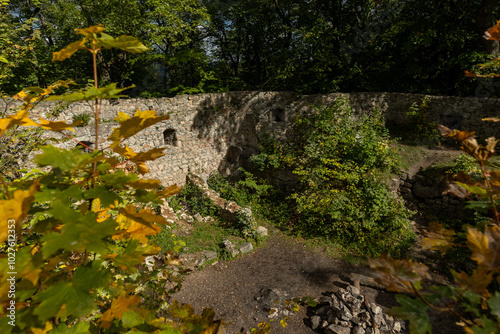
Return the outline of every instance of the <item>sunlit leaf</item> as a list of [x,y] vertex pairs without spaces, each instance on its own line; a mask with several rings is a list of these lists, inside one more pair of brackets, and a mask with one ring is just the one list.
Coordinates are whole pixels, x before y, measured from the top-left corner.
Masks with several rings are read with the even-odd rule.
[[122,240],[125,238],[129,239],[130,238],[136,239],[142,243],[147,244],[149,239],[146,237],[151,235],[155,235],[161,231],[161,229],[159,226],[151,225],[145,225],[140,223],[132,222],[128,228],[119,231],[121,232],[111,237],[116,240]]
[[85,40],[79,40],[81,41],[77,41],[70,44],[65,48],[59,51],[55,52],[53,52],[53,56],[52,61],[62,61],[69,58],[80,49],[86,49],[85,44]]
[[148,209],[142,209],[137,213],[134,205],[129,204],[124,208],[118,209],[121,214],[130,219],[137,222],[145,225],[149,227],[153,228],[152,223],[166,224],[166,220],[164,217],[155,214]]
[[478,263],[479,269],[483,268],[495,273],[500,272],[500,227],[493,225],[491,226],[486,226],[484,233],[472,227],[468,227],[467,232],[467,244],[472,252],[471,258]]
[[137,38],[130,36],[124,35],[114,38],[111,36],[101,32],[101,36],[98,39],[97,47],[106,49],[109,48],[118,48],[128,52],[135,53],[141,53],[150,50],[140,42]]
[[0,200],[0,216],[4,221],[5,226],[0,229],[0,242],[8,241],[8,231],[7,224],[13,226],[17,236],[21,235],[23,223],[34,200],[34,195],[39,189],[39,184],[35,181],[28,190],[15,190],[11,199],[5,200]]
[[40,126],[44,129],[55,131],[70,130],[74,132],[76,131],[72,128],[82,123],[80,122],[82,121],[76,121],[71,124],[67,124],[66,122],[60,121],[50,121],[40,118]]
[[448,250],[452,247],[452,243],[454,239],[455,231],[445,229],[442,225],[436,222],[432,222],[429,226],[429,231],[425,235],[421,242],[422,249],[426,249],[437,250],[444,254]]
[[0,136],[2,136],[9,129],[17,125],[24,126],[38,126],[38,124],[30,119],[28,118],[29,114],[26,110],[21,110],[14,115],[10,115],[5,118],[0,119]]
[[96,34],[100,33],[106,29],[101,25],[97,25],[95,26],[91,26],[87,28],[79,29],[80,28],[75,28],[75,32],[89,38],[93,38]]
[[112,301],[111,308],[104,312],[99,320],[100,327],[106,329],[110,328],[115,318],[122,319],[123,315],[126,311],[132,310],[141,302],[141,297],[137,295],[130,296],[120,296],[116,298]]
[[167,198],[176,194],[182,190],[182,187],[177,185],[172,185],[159,192],[157,192],[157,195],[161,197]]
[[488,118],[484,118],[481,120],[486,121],[500,122],[500,118],[496,117],[492,117]]
[[[30,329],[32,333],[33,334],[45,334],[49,332],[53,329],[53,326],[51,322],[46,322],[45,326],[42,330],[42,328],[32,328]],[[54,333],[53,331],[52,333]]]
[[169,115],[161,116],[156,116],[156,112],[152,110],[140,111],[142,110],[137,110],[134,116],[131,118],[126,114],[119,112],[118,117],[114,119],[121,124],[119,127],[114,129],[112,134],[108,138],[110,141],[117,142],[128,138],[134,135],[140,131],[157,123],[165,120],[169,118]]
[[81,29],[75,28],[75,32],[86,37],[92,38],[93,37],[97,34],[107,29],[103,27],[102,24],[99,24],[95,26],[89,26],[91,27]]

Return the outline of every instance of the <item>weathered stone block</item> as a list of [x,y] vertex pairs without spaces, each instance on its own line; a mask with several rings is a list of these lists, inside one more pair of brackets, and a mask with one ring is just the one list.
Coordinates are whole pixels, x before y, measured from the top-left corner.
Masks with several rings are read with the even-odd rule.
[[252,243],[248,242],[247,242],[243,244],[239,247],[240,252],[243,254],[251,252],[253,250],[253,246]]

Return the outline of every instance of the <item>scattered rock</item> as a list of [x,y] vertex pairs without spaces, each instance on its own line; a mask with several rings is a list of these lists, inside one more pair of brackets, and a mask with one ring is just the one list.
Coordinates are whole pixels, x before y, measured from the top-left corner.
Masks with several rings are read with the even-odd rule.
[[218,256],[217,252],[213,251],[203,251],[202,254],[207,260],[208,261],[218,258],[216,257]]
[[200,213],[196,213],[193,217],[194,217],[195,221],[199,222],[203,222],[204,218],[202,217]]
[[253,246],[252,243],[248,242],[247,242],[243,244],[239,247],[240,252],[243,254],[251,252],[253,250]]
[[239,250],[237,250],[235,246],[229,239],[225,238],[222,242],[223,244],[225,249],[230,253],[232,257],[235,257],[239,255],[240,254]]
[[315,330],[320,327],[321,317],[316,315],[314,316],[312,316],[310,320],[311,320],[311,328]]
[[262,226],[258,226],[256,230],[256,233],[262,238],[266,237],[268,235],[268,231],[267,228],[266,228]]

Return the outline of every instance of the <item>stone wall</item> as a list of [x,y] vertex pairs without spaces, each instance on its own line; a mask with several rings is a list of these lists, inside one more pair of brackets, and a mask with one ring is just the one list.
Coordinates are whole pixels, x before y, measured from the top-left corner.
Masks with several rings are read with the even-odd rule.
[[[231,92],[227,93],[192,95],[183,95],[172,98],[146,99],[124,99],[113,101],[104,101],[100,127],[101,138],[106,138],[116,124],[113,120],[119,111],[133,115],[137,109],[153,109],[159,114],[170,114],[170,119],[157,124],[128,140],[127,144],[136,151],[144,151],[154,147],[165,146],[165,156],[148,164],[151,172],[148,176],[160,179],[166,185],[174,183],[183,184],[188,170],[206,178],[215,169],[227,174],[259,150],[258,137],[265,133],[284,139],[289,135],[294,116],[311,110],[313,105],[327,105],[339,97],[349,98],[353,111],[358,114],[370,112],[371,108],[376,107],[380,109],[389,125],[404,125],[408,123],[406,113],[413,102],[421,102],[423,95],[392,93],[336,93],[324,95],[312,95],[302,96],[287,92]],[[431,101],[429,112],[431,120],[454,128],[473,130],[482,137],[496,135],[498,126],[491,122],[482,122],[481,118],[497,116],[500,104],[500,99],[488,99],[429,96]],[[71,122],[73,115],[92,112],[89,103],[79,102],[72,105],[56,119]],[[82,141],[92,141],[95,133],[93,123],[85,127],[76,128],[75,139]],[[37,106],[31,115],[44,117],[55,105],[47,102]],[[77,142],[69,140],[57,145],[66,148],[74,147]],[[101,142],[100,147],[106,146],[107,142]]]

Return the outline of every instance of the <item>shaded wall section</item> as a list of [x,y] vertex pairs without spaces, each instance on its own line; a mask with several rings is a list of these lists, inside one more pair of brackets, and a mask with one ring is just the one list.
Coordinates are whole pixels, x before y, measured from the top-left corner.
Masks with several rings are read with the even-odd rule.
[[[158,178],[165,185],[176,183],[184,185],[186,173],[190,171],[206,178],[211,173],[217,170],[226,175],[235,171],[237,167],[245,165],[251,155],[259,151],[258,138],[267,134],[285,141],[291,134],[294,116],[310,112],[314,106],[329,105],[338,97],[348,98],[355,114],[370,113],[373,107],[380,109],[388,125],[404,126],[408,122],[406,114],[413,102],[420,103],[424,95],[392,93],[337,93],[322,95],[308,95],[302,96],[287,92],[231,92],[225,93],[194,95],[183,95],[170,98],[148,99],[124,99],[113,101],[104,101],[100,127],[101,137],[105,139],[116,125],[114,119],[120,111],[133,115],[137,109],[143,110],[152,109],[161,115],[168,114],[170,119],[157,124],[126,141],[127,145],[136,151],[145,151],[154,147],[165,147],[165,156],[153,162],[148,163],[150,170],[148,177]],[[429,96],[430,100],[429,116],[431,120],[437,123],[464,130],[474,130],[481,137],[498,136],[498,123],[483,122],[482,118],[499,116],[500,99]],[[74,114],[91,113],[91,106],[83,101],[72,105],[55,119],[71,122]],[[76,128],[76,133],[67,132],[80,141],[93,141],[96,127],[92,123],[84,127]],[[40,103],[32,113],[34,119],[38,116],[45,117],[54,107],[53,103]],[[55,146],[67,148],[76,147],[76,142],[56,133],[55,135],[63,141]],[[105,140],[100,143],[100,147],[104,147],[108,144]],[[51,132],[47,137],[54,136]]]

